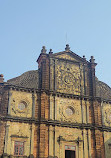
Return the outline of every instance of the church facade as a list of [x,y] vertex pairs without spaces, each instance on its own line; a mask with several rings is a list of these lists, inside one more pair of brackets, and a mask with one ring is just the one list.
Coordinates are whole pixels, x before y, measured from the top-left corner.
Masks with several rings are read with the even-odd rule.
[[111,88],[106,84],[98,80],[95,74],[96,65],[93,55],[89,61],[86,60],[85,56],[81,57],[70,50],[69,45],[66,45],[65,51],[53,53],[51,49],[47,55],[44,45],[37,60],[38,64],[38,70],[29,71],[17,77],[4,82],[3,75],[0,75],[0,156],[5,158],[12,157],[23,157],[46,158],[111,158]]

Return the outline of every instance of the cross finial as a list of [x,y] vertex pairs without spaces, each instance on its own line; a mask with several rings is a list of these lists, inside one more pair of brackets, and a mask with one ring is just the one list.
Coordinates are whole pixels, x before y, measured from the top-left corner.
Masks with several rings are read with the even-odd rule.
[[66,51],[70,51],[70,49],[69,44],[66,44],[66,48],[65,49]]
[[46,53],[47,50],[46,50],[45,46],[43,46],[41,52],[42,53]]

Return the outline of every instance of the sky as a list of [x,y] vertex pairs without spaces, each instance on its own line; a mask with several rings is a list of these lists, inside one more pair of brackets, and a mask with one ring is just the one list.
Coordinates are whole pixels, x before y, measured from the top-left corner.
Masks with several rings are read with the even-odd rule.
[[47,52],[48,53],[50,48],[52,48],[54,53],[65,50],[65,46],[68,42],[72,51],[81,57],[85,55],[87,60],[90,61],[90,56],[94,56],[95,60],[97,64],[96,69],[96,75],[98,79],[106,83],[111,87],[111,31],[111,0],[0,0],[0,74],[3,74],[5,81],[12,78],[16,77],[27,71],[32,70],[38,69],[38,65],[36,61],[41,51],[42,46],[46,46]]

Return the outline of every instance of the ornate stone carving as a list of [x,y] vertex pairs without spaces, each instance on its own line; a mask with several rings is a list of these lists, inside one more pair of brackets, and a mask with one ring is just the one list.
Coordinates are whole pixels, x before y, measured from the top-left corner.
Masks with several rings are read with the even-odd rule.
[[[76,129],[65,128],[63,133],[62,129],[63,130],[62,128],[60,132],[61,134],[60,136],[59,134],[58,141],[59,142],[64,141],[71,142],[75,143],[73,142],[77,143],[77,141],[80,141],[82,140],[82,132],[80,130]],[[78,139],[79,137],[79,140]]]
[[[21,95],[19,95],[17,96],[13,98],[12,97],[11,104],[11,115],[14,115],[22,117],[26,117],[30,115],[30,103],[28,98]],[[24,103],[25,104],[25,108],[21,109],[20,108],[21,103]]]
[[108,122],[108,125],[111,125],[111,108],[110,110],[109,108],[105,110],[105,118],[107,124]]
[[68,63],[64,61],[65,62],[59,62],[58,60],[56,73],[57,79],[57,90],[61,91],[59,92],[72,93],[80,93],[80,70],[78,65],[74,65],[73,63]]
[[[80,122],[81,117],[80,112],[80,106],[72,100],[72,101],[67,99],[63,99],[59,101],[58,102],[58,106],[59,104],[58,111],[59,113],[58,118],[60,121],[75,122],[73,123]],[[67,113],[67,109],[70,109],[71,111],[69,115]]]

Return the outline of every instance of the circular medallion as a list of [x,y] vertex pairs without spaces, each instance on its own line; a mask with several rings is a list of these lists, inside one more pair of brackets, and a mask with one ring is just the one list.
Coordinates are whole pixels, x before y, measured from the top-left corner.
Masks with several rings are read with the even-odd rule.
[[69,72],[67,72],[64,77],[64,80],[65,84],[72,84],[73,82],[73,75]]
[[23,110],[25,109],[27,104],[24,102],[20,102],[18,105],[18,109],[22,111]]
[[71,107],[67,107],[65,111],[65,112],[67,116],[72,116],[74,113],[74,109]]

